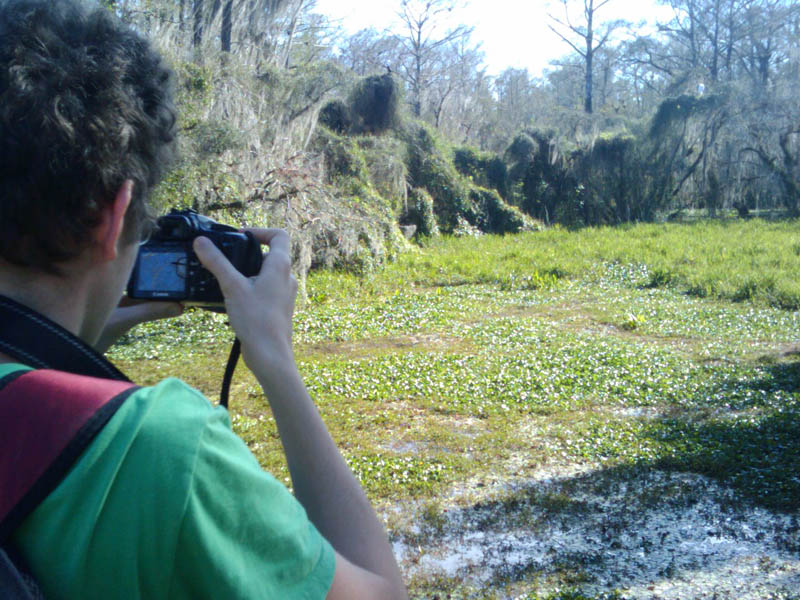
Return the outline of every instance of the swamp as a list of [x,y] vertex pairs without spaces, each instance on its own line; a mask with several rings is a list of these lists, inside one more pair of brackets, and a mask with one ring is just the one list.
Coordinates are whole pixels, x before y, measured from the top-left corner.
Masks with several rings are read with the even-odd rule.
[[[788,600],[800,598],[800,246],[797,221],[728,220],[566,230],[557,228],[508,236],[438,237],[404,253],[384,268],[367,274],[312,270],[294,316],[295,352],[306,384],[334,438],[386,523],[412,598],[567,599],[720,598]],[[196,311],[173,322],[141,325],[110,351],[113,361],[144,385],[174,374],[216,399],[232,335],[222,315]],[[290,485],[271,410],[254,378],[240,365],[231,390],[231,423],[265,468]]]

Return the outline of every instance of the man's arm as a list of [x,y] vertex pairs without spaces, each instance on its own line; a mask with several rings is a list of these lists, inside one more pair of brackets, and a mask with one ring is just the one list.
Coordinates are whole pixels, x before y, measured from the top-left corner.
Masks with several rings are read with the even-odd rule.
[[271,246],[259,275],[253,278],[243,277],[208,239],[198,238],[194,246],[199,259],[216,277],[223,292],[230,322],[242,344],[242,356],[261,384],[270,403],[284,448],[296,496],[312,522],[337,552],[337,566],[333,584],[328,596],[332,600],[345,599],[403,599],[407,597],[402,579],[384,529],[361,488],[336,447],[303,383],[295,363],[291,343],[291,323],[298,283],[291,272],[290,239],[283,230],[252,229],[253,233],[260,242]]
[[123,297],[119,305],[112,313],[99,339],[94,345],[94,349],[102,354],[122,336],[135,326],[144,322],[180,316],[183,311],[183,306],[177,302],[147,301],[136,301]]

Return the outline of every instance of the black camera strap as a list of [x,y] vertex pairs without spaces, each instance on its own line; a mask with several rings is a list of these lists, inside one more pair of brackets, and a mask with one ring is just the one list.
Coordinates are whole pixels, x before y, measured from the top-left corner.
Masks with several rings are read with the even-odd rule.
[[[77,337],[50,319],[11,299],[0,295],[0,351],[18,360],[22,363],[35,368],[63,371],[75,374],[122,381],[131,381],[128,377],[103,356]],[[232,379],[240,354],[240,341],[236,338],[230,353],[224,374],[220,396],[220,404],[228,409],[229,392]]]
[[229,390],[233,375],[241,353],[241,345],[238,337],[235,339],[230,352],[223,379],[220,397],[220,405],[228,409]]
[[125,375],[103,356],[77,337],[50,319],[11,299],[0,295],[0,351],[32,367],[50,369],[99,378],[130,381]]

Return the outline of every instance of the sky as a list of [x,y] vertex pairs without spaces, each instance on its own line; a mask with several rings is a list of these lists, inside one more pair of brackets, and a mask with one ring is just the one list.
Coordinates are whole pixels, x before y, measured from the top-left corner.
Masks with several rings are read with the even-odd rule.
[[[461,3],[461,8],[454,10],[454,23],[461,23],[474,27],[472,42],[480,42],[485,56],[485,64],[490,74],[497,75],[507,67],[527,68],[534,77],[540,77],[551,61],[570,53],[572,49],[548,28],[548,13],[563,17],[562,3],[543,0],[473,0]],[[379,31],[399,29],[396,13],[401,0],[317,0],[316,11],[339,23],[350,34],[371,26]],[[653,0],[612,0],[598,11],[597,16],[602,21],[622,18],[635,23],[669,19],[673,11]]]

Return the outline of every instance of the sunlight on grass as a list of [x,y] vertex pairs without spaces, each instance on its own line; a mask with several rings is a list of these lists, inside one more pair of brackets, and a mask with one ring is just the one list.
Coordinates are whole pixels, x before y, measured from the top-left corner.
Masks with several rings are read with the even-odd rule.
[[[478,490],[491,482],[520,480],[542,468],[591,464],[622,475],[625,469],[654,469],[702,474],[730,487],[743,501],[785,512],[800,509],[800,392],[800,296],[796,222],[753,222],[644,225],[619,229],[556,230],[519,236],[432,240],[381,271],[363,277],[327,272],[312,273],[308,282],[308,302],[297,309],[294,336],[300,370],[344,456],[374,502],[391,513],[403,501],[433,503],[459,485]],[[168,375],[180,376],[215,399],[232,337],[224,316],[192,311],[172,322],[142,325],[111,350],[110,356],[137,381],[150,384]],[[290,485],[274,421],[256,381],[241,365],[234,380],[231,403],[233,425],[266,469]],[[537,595],[536,572],[521,570],[514,581],[530,581],[521,598],[622,598],[614,594],[583,596],[579,572],[566,569],[558,581],[572,583],[556,594]],[[414,580],[411,589],[422,599],[428,590],[467,590],[457,582]],[[432,524],[438,513],[431,503],[426,510]],[[575,502],[565,491],[561,502]]]

